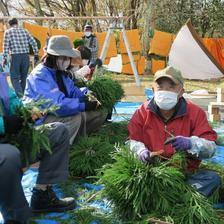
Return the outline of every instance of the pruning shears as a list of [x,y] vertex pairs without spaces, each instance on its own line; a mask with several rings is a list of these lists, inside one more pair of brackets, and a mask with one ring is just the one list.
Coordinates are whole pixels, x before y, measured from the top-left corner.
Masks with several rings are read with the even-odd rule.
[[172,140],[176,137],[174,135],[165,128],[164,131],[171,136],[165,140],[164,145],[166,145],[170,143],[171,141],[172,143]]

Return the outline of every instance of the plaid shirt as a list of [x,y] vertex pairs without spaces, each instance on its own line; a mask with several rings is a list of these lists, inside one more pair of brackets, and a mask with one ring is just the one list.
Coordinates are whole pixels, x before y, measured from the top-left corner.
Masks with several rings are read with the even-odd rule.
[[95,35],[91,35],[90,37],[83,36],[83,40],[85,41],[85,46],[89,48],[91,52],[91,60],[94,61],[98,58],[98,44],[97,39]]
[[14,27],[11,28],[5,31],[4,35],[3,52],[3,56],[5,57],[9,54],[16,54],[29,53],[29,45],[31,45],[33,49],[34,54],[36,54],[38,53],[38,49],[37,44],[35,40],[28,31],[22,28]]

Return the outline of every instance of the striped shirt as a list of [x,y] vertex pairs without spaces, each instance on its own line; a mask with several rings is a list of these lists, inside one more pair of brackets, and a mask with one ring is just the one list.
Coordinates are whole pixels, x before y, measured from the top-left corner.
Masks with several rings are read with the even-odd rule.
[[22,28],[17,27],[13,27],[5,31],[4,35],[3,50],[3,56],[5,57],[9,54],[18,54],[29,53],[29,46],[31,45],[33,49],[34,54],[36,54],[38,53],[38,49],[37,44],[35,40],[28,31]]

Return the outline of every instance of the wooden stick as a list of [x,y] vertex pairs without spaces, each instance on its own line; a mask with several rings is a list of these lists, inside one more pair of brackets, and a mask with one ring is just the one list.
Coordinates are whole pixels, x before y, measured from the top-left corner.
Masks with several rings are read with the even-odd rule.
[[97,196],[99,193],[100,192],[97,192],[95,193],[88,198],[85,202],[86,203],[87,203]]

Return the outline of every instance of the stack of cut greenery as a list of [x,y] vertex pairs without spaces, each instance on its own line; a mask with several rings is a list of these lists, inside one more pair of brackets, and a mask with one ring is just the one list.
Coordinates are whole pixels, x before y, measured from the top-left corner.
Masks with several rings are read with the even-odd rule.
[[101,102],[102,106],[110,111],[114,107],[115,103],[121,99],[124,95],[124,91],[122,87],[119,82],[108,77],[104,76],[96,76],[96,74],[90,82],[88,82],[87,87],[96,94],[97,99]]
[[77,176],[82,177],[96,175],[96,169],[101,168],[104,164],[114,162],[109,154],[114,151],[114,145],[115,143],[119,144],[123,144],[128,136],[127,127],[127,122],[121,122],[119,123],[108,123],[101,128],[100,131],[86,137],[80,137],[78,141],[74,143],[70,151],[70,172],[72,176]]
[[106,141],[112,144],[119,143],[123,144],[127,139],[128,135],[128,131],[127,127],[128,123],[127,121],[122,121],[120,122],[115,122],[107,123],[107,124],[102,126],[100,130],[94,134],[93,135],[99,136]]
[[[119,101],[124,95],[124,91],[122,87],[118,81],[111,78],[104,74],[103,69],[98,69],[96,73],[95,72],[93,78],[89,81],[85,82],[82,80],[77,80],[75,81],[75,85],[79,87],[87,87],[93,92],[94,92],[98,100],[101,104],[102,107],[108,109],[106,110],[111,111],[117,101]],[[99,75],[98,73],[102,73],[104,75]]]
[[111,163],[113,160],[109,154],[113,151],[114,147],[113,145],[105,141],[101,138],[97,136],[91,136],[87,137],[80,137],[78,140],[73,146],[70,151],[70,163],[69,161],[70,167],[70,174],[74,177],[82,177],[91,176],[96,174],[96,169],[98,169],[102,167],[105,163]]
[[15,146],[21,151],[21,155],[22,161],[23,166],[28,166],[30,162],[34,162],[38,154],[40,154],[41,150],[45,150],[51,153],[51,150],[49,140],[47,136],[47,131],[45,126],[43,125],[38,127],[34,127],[34,123],[31,116],[35,116],[42,113],[43,114],[49,112],[53,112],[58,108],[54,107],[50,107],[46,109],[39,109],[42,105],[46,103],[46,101],[45,100],[41,100],[37,102],[31,102],[25,106],[22,105],[16,108],[15,114],[23,118],[24,120],[23,124],[23,128],[16,134],[7,134],[5,138],[6,142],[10,143]]
[[73,41],[73,45],[75,49],[76,48],[80,46],[84,46],[86,42],[84,39],[76,39]]
[[207,223],[212,224],[222,223],[220,221],[208,200],[197,192],[190,186],[185,183],[185,177],[182,171],[183,167],[179,165],[185,163],[182,155],[178,154],[168,161],[162,163],[159,158],[156,158],[152,164],[144,164],[137,159],[127,148],[123,147],[113,154],[114,163],[105,165],[99,172],[100,183],[104,184],[103,194],[110,200],[113,206],[113,210],[124,220],[132,220],[132,223],[136,223],[139,220],[150,220],[150,217],[157,218],[163,220],[167,217],[175,223],[182,224],[203,224]]

